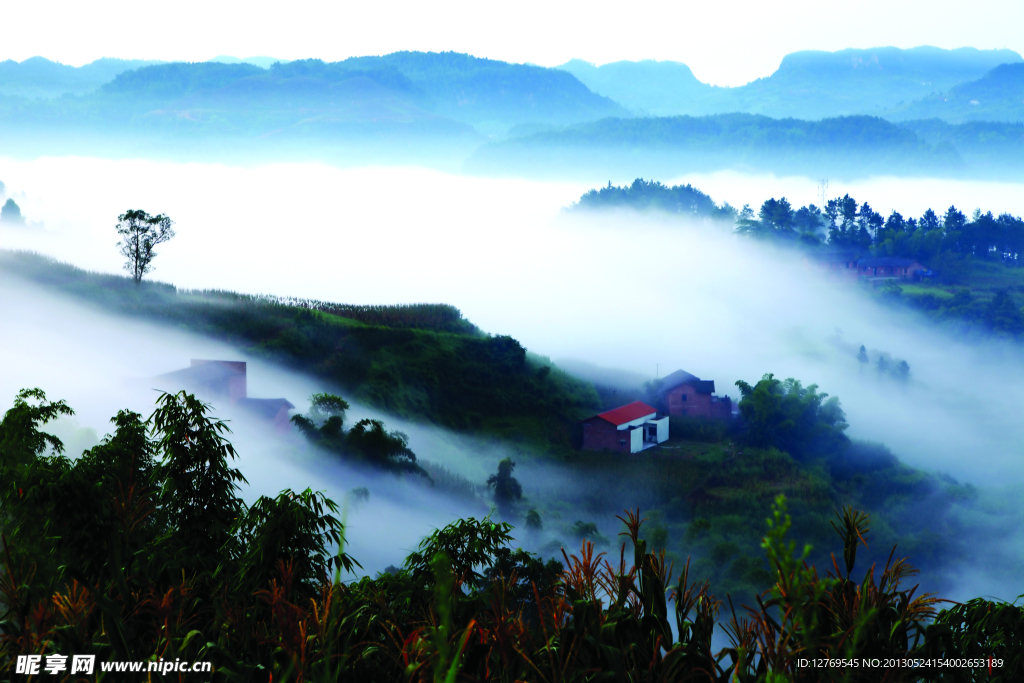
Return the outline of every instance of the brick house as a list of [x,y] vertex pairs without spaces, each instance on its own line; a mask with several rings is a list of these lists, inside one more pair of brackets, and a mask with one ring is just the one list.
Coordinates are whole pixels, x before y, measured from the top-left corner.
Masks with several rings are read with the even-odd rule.
[[246,397],[240,400],[238,404],[254,415],[274,424],[280,431],[288,431],[291,427],[289,411],[295,409],[294,405],[285,398],[275,398],[263,399]]
[[668,416],[658,417],[656,409],[640,401],[637,401],[597,415],[580,422],[583,429],[583,450],[609,450],[624,453],[635,453],[656,446],[669,438]]
[[896,257],[873,257],[859,260],[857,264],[859,276],[870,280],[875,279],[900,279],[904,280],[913,278],[916,274],[929,271],[926,267],[912,259]]
[[729,419],[732,415],[732,402],[728,396],[719,397],[715,395],[715,384],[713,380],[704,380],[683,370],[678,370],[660,381],[656,394],[659,402],[670,416],[679,416],[683,415],[713,419]]
[[246,362],[192,359],[189,367],[161,375],[155,378],[173,390],[184,389],[201,393],[213,398],[222,398],[273,424],[282,431],[290,428],[289,411],[296,407],[284,398],[260,399],[247,397]]
[[190,363],[190,367],[160,375],[157,379],[163,380],[176,387],[205,393],[218,398],[225,398],[234,403],[247,396],[246,362],[192,359]]
[[837,281],[856,281],[859,277],[857,252],[851,250],[820,249],[806,252],[803,258],[806,265],[816,268],[825,275],[826,279]]

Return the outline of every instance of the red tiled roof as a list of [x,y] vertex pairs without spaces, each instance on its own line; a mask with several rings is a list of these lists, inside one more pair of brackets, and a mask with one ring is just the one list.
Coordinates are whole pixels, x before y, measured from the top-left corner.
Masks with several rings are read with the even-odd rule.
[[597,416],[607,421],[616,426],[626,423],[657,412],[656,409],[640,401],[636,401],[627,405],[602,413]]

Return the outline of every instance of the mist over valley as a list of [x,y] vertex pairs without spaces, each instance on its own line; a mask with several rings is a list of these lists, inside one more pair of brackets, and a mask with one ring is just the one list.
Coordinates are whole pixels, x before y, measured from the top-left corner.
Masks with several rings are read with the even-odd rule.
[[[855,438],[884,443],[905,463],[982,487],[1021,481],[1017,455],[1024,436],[1016,408],[1024,398],[1019,387],[1005,380],[1021,371],[1022,353],[1012,341],[961,339],[917,315],[889,309],[848,285],[825,282],[798,255],[738,238],[727,225],[624,211],[593,215],[564,211],[584,190],[579,184],[471,178],[416,168],[335,169],[321,164],[237,166],[68,158],[4,163],[2,173],[23,183],[6,185],[34,224],[2,228],[8,248],[39,251],[90,269],[116,273],[119,260],[111,248],[109,216],[130,197],[168,212],[189,229],[162,247],[156,277],[184,288],[268,293],[358,304],[450,302],[483,331],[511,335],[533,353],[578,364],[621,369],[646,380],[680,367],[717,381],[719,393],[739,399],[735,380],[754,381],[766,372],[815,383],[841,401]],[[874,200],[876,209],[924,210],[937,186],[946,201],[1024,212],[1024,207],[995,203],[1022,196],[1016,186],[957,181],[923,181],[886,178],[834,188]],[[684,177],[737,204],[783,192],[812,201],[819,188],[809,179],[729,174]],[[203,344],[163,341],[164,348],[121,368],[111,357],[101,366],[109,378],[153,376],[195,357],[234,357],[229,347],[207,351]],[[438,462],[480,483],[499,456],[436,444],[399,420],[419,458]],[[104,402],[95,401],[91,382],[69,394],[58,380],[48,391],[88,408],[88,426],[100,435],[121,396],[113,383]],[[872,353],[909,361],[912,378],[903,384],[864,369],[854,356],[862,343]],[[9,394],[47,362],[33,359],[42,330],[10,349],[22,359],[18,381],[8,375]],[[297,404],[319,389],[307,379],[284,392]],[[30,287],[23,310],[51,310],[53,302],[30,303],[41,292]],[[608,311],[628,311],[627,322],[609,324]],[[352,486],[332,481],[330,488],[338,499]],[[531,463],[520,456],[521,475],[529,482]],[[635,244],[635,257],[623,260],[620,247]],[[82,182],[82,178],[103,178],[101,186]],[[74,332],[60,334],[70,347]],[[66,366],[56,377],[74,375]],[[585,379],[601,378],[578,369]]]

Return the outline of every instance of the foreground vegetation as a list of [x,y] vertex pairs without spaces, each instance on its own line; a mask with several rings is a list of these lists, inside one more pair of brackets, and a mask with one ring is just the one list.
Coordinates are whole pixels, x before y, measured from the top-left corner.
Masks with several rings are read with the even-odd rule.
[[[909,586],[915,569],[892,553],[885,565],[854,575],[859,550],[870,539],[868,517],[848,507],[834,518],[842,555],[820,576],[789,538],[791,523],[784,498],[777,498],[762,544],[773,587],[747,609],[715,597],[708,584],[692,581],[687,562],[679,572],[642,538],[644,521],[637,510],[623,514],[625,540],[617,557],[595,552],[592,543],[547,563],[513,546],[511,525],[485,520],[462,519],[428,536],[399,570],[343,584],[340,573],[359,566],[344,550],[344,530],[332,501],[310,490],[261,498],[249,508],[237,495],[243,476],[231,466],[235,454],[222,423],[208,416],[208,407],[186,393],[161,395],[149,420],[126,410],[114,417],[115,432],[75,461],[63,455],[60,441],[41,430],[47,422],[72,410],[35,389],[21,392],[0,424],[0,499],[3,563],[0,573],[0,676],[10,681],[17,656],[27,654],[97,654],[99,660],[212,661],[215,681],[488,681],[881,680],[990,680],[1015,680],[1024,670],[1024,610],[1014,605],[977,600],[934,615],[940,601]],[[966,657],[979,661],[957,670],[885,666],[886,659]],[[811,668],[800,661],[825,658],[881,660],[879,667]],[[729,644],[716,653],[711,643],[715,627],[723,630]]]

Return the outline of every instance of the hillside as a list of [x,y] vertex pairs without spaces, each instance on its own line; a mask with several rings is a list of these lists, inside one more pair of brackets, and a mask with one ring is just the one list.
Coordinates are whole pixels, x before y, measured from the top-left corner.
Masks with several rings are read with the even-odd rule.
[[917,119],[934,118],[953,123],[976,122],[983,121],[1024,123],[1024,62],[997,66],[980,78],[966,82],[903,107],[897,108],[888,115],[895,119]]
[[346,139],[373,136],[409,136],[476,137],[470,126],[432,112],[432,98],[394,68],[382,67],[359,69],[309,60],[273,66],[269,71],[249,64],[171,64],[125,73],[101,89],[96,105],[121,111],[127,125],[138,131],[207,136],[223,135],[244,137]]
[[786,56],[777,71],[768,78],[755,81],[736,91],[737,102],[746,106],[739,110],[779,117],[792,116],[811,119],[850,114],[879,114],[897,105],[947,90],[959,83],[975,79],[1001,63],[1022,63],[1021,55],[1009,50],[979,50],[972,48],[946,50],[930,47],[921,47],[905,50],[889,47],[866,50],[847,49],[831,53],[814,51],[798,52]]
[[[671,186],[638,178],[629,186],[608,185],[590,190],[568,209],[575,211],[631,210],[650,211],[727,223],[743,236],[803,250],[804,256],[812,260],[844,255],[847,261],[871,258],[895,257],[917,261],[931,272],[914,280],[890,281],[882,288],[861,280],[864,292],[888,304],[917,309],[958,337],[995,337],[1024,340],[1024,247],[1024,218],[1007,213],[997,214],[979,208],[970,218],[953,206],[938,212],[928,208],[920,218],[893,212],[887,217],[875,212],[867,201],[861,204],[849,195],[828,200],[825,206],[792,207],[785,198],[768,198],[757,211],[745,206],[741,212],[727,205],[717,206],[712,198],[690,185]],[[934,126],[955,127],[933,121]]]
[[[455,53],[425,53],[403,52],[379,57],[360,57],[330,64],[314,59],[274,64],[268,71],[249,64],[171,64],[124,74],[103,88],[103,95],[140,95],[156,103],[172,101],[172,106],[217,107],[238,114],[248,109],[322,109],[330,111],[374,104],[387,114],[388,100],[419,108],[424,112],[474,125],[492,123],[506,125],[525,122],[566,123],[623,113],[617,105],[588,91],[586,87],[567,74],[529,65],[512,64]],[[370,118],[376,114],[368,109],[362,116]]]
[[482,146],[466,164],[470,169],[488,172],[512,172],[554,174],[566,173],[601,179],[606,173],[648,176],[730,168],[764,169],[779,172],[831,173],[842,178],[864,173],[949,173],[961,170],[962,161],[954,149],[929,145],[912,132],[877,117],[842,117],[814,122],[792,119],[775,119],[751,114],[725,114],[702,117],[613,118],[525,136]]
[[573,76],[560,71],[531,65],[507,63],[453,52],[438,53],[399,52],[380,57],[362,57],[349,59],[341,64],[353,69],[374,68],[380,65],[396,69],[430,96],[439,114],[484,128],[529,123],[565,124],[625,114],[624,110],[614,102],[593,93]]
[[87,138],[94,134],[177,140],[218,139],[219,145],[251,141],[265,146],[277,140],[348,140],[384,136],[400,139],[407,136],[478,139],[470,126],[430,112],[430,98],[401,74],[390,68],[354,70],[314,60],[294,62],[267,70],[248,64],[198,63],[171,63],[125,72],[90,95],[44,102],[0,101],[0,117],[12,127],[38,133],[70,132],[74,138]]
[[900,121],[898,125],[913,132],[921,139],[930,145],[955,149],[968,167],[991,177],[998,177],[1003,173],[1020,177],[1021,159],[1024,159],[1024,122],[1013,123],[990,121],[970,121],[958,124],[951,124],[938,119]]
[[[571,446],[575,421],[600,409],[595,388],[530,355],[512,338],[482,334],[449,305],[353,306],[216,292],[183,291],[155,281],[134,285],[128,278],[90,273],[32,254],[0,251],[0,273],[28,280],[113,313],[158,322],[230,342],[246,353],[263,357],[314,376],[392,414],[416,418],[459,431],[494,437],[520,451],[524,499],[512,514],[519,517],[531,508],[540,514],[551,553],[589,537],[602,550],[614,550],[618,541],[601,536],[613,511],[640,505],[652,522],[651,542],[679,561],[693,552],[695,579],[718,577],[719,586],[746,597],[767,587],[767,576],[758,550],[763,534],[761,524],[779,494],[785,494],[799,515],[798,533],[821,549],[830,534],[829,517],[836,505],[852,504],[871,513],[880,527],[877,546],[863,556],[880,562],[896,541],[936,571],[965,552],[959,540],[947,533],[974,504],[978,492],[947,477],[908,468],[882,445],[850,441],[843,433],[847,426],[837,398],[826,404],[814,388],[776,381],[768,400],[759,392],[739,401],[741,420],[730,425],[687,417],[671,417],[672,439],[639,460],[608,452],[578,451]],[[773,407],[754,408],[754,402],[772,400]],[[757,387],[772,386],[771,378],[762,378]],[[813,558],[823,563],[828,557],[820,551]]]
[[[905,586],[946,592],[957,587],[956,570],[972,559],[978,542],[1014,514],[1005,501],[949,477],[908,467],[883,445],[850,440],[839,400],[794,380],[740,381],[739,421],[728,424],[675,415],[669,441],[641,455],[571,450],[567,431],[575,419],[596,410],[595,389],[528,355],[513,338],[485,336],[449,305],[360,306],[176,289],[169,285],[90,273],[31,254],[0,251],[0,270],[104,309],[216,337],[322,379],[380,407],[459,430],[489,435],[549,458],[519,458],[522,500],[487,517],[484,521],[460,520],[436,531],[398,568],[340,584],[320,585],[336,560],[348,577],[359,573],[333,503],[309,489],[243,504],[233,488],[232,451],[201,408],[184,396],[161,397],[149,429],[134,412],[119,413],[112,436],[74,460],[42,456],[48,443],[36,430],[70,408],[37,392],[21,393],[0,424],[8,554],[22,567],[34,556],[46,559],[15,586],[29,585],[22,600],[52,604],[67,566],[76,582],[103,588],[133,608],[122,612],[117,602],[92,603],[127,634],[110,646],[108,634],[83,616],[76,629],[53,626],[53,642],[67,642],[90,626],[101,660],[168,646],[149,637],[153,620],[139,594],[168,595],[164,613],[188,618],[182,656],[211,659],[229,671],[279,671],[274,680],[299,680],[240,625],[292,624],[272,616],[278,607],[305,618],[288,600],[346,600],[322,613],[345,630],[365,618],[341,657],[375,638],[386,645],[366,650],[350,671],[357,680],[393,680],[408,660],[379,656],[381,648],[406,642],[398,634],[432,609],[450,609],[448,619],[479,615],[478,637],[500,617],[523,636],[542,594],[545,606],[575,592],[572,576],[587,577],[579,564],[606,557],[614,574],[621,540],[613,514],[620,511],[647,573],[634,574],[625,563],[607,585],[620,594],[634,580],[664,600],[670,572],[684,570],[680,591],[708,580],[734,603],[756,605],[754,597],[779,581],[778,557],[786,531],[806,549],[788,561],[830,568],[835,536],[857,508],[857,535],[847,529],[845,564],[852,568],[851,544],[888,592],[895,590],[887,566],[895,545],[924,571]],[[569,608],[588,615],[569,635],[615,607],[615,599],[568,600],[548,627],[561,629]],[[602,653],[614,636],[629,652],[648,638],[611,626],[603,630]],[[180,500],[213,501],[192,515],[167,515]],[[129,594],[120,564],[108,561],[118,553],[134,558]],[[511,522],[520,526],[519,536],[542,555],[512,549]],[[449,566],[459,567],[463,588],[435,590],[450,574]],[[141,521],[122,523],[125,494],[142,481],[128,511]],[[48,627],[78,618],[67,609],[45,623]],[[687,187],[695,206],[710,209],[707,196]],[[141,523],[150,515],[178,520],[175,525]],[[211,648],[209,638],[231,645],[186,653],[186,645]],[[185,581],[197,567],[210,575],[193,585]],[[709,643],[717,621],[709,616],[702,628]],[[379,489],[360,488],[364,502],[377,499]],[[7,638],[3,645],[13,654],[22,641]],[[197,595],[221,610],[213,618]],[[471,492],[489,489],[459,478]],[[388,522],[375,520],[386,542]],[[430,561],[442,546],[447,559]],[[911,594],[889,596],[904,605]]]
[[246,352],[306,372],[346,391],[354,397],[396,415],[425,420],[449,428],[530,443],[541,449],[569,447],[575,422],[590,413],[598,402],[593,388],[528,353],[513,337],[485,335],[463,318],[456,308],[444,305],[382,306],[352,306],[325,302],[250,296],[218,291],[184,291],[165,284],[145,281],[137,288],[128,277],[90,273],[31,253],[0,251],[0,271],[89,302],[109,312],[165,323],[230,342]]

